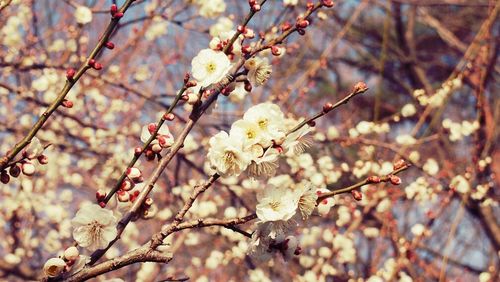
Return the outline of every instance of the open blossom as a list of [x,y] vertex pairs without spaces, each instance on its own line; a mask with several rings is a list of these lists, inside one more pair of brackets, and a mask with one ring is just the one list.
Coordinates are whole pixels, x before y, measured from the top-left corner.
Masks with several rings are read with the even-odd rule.
[[262,133],[260,127],[256,123],[249,121],[243,120],[239,120],[234,122],[232,126],[230,131],[230,135],[243,140],[244,147],[245,149],[250,147],[253,145],[258,144],[263,145],[267,143],[265,139],[266,136]]
[[308,218],[312,213],[316,206],[316,202],[318,197],[316,190],[310,183],[305,183],[307,184],[301,185],[294,190],[294,192],[299,200],[298,203],[298,208],[304,220]]
[[34,159],[42,155],[44,150],[44,148],[40,141],[37,137],[33,137],[31,141],[25,150],[25,154],[26,158],[30,159]]
[[264,136],[265,144],[261,144],[264,146],[268,146],[272,145],[272,140],[279,140],[285,137],[286,132],[284,114],[277,105],[268,102],[256,105],[248,109],[244,115],[243,120],[252,122],[258,125],[261,130],[261,132]]
[[86,24],[92,21],[92,12],[88,7],[84,6],[78,6],[75,11],[74,15],[77,23],[82,24]]
[[256,207],[256,212],[257,216],[262,222],[275,221],[286,221],[290,219],[295,215],[297,208],[299,199],[296,194],[293,193],[293,191],[285,187],[276,187],[272,185],[268,185],[260,195],[258,195],[258,203]]
[[245,62],[245,66],[248,70],[248,74],[247,76],[251,83],[256,86],[261,86],[269,79],[272,72],[272,68],[267,58],[254,57],[250,59]]
[[92,251],[104,248],[116,237],[117,233],[116,226],[117,220],[112,211],[102,208],[98,205],[94,204],[89,204],[82,207],[71,221],[73,228],[73,237],[79,246],[86,248]]
[[286,138],[282,146],[286,151],[287,153],[295,155],[299,155],[303,153],[312,143],[311,139],[308,135],[312,129],[310,126],[306,125],[299,129],[289,134]]
[[[273,176],[276,172],[278,165],[277,163],[279,155],[279,151],[273,148],[268,148],[260,157],[253,158],[248,168],[248,176],[254,178],[258,178],[263,177],[268,178]],[[254,146],[260,146],[259,144]]]
[[225,132],[221,131],[209,140],[210,147],[207,156],[212,168],[216,170],[221,176],[237,176],[245,170],[250,162],[252,156],[248,153],[243,151],[243,143],[240,137],[233,138]]
[[226,10],[226,5],[224,1],[225,0],[213,0],[209,1],[201,0],[196,0],[195,3],[199,5],[199,12],[202,17],[209,18],[214,18],[218,16]]
[[213,83],[219,82],[227,73],[231,67],[230,62],[228,58],[224,53],[219,51],[215,51],[211,49],[204,49],[199,52],[197,56],[193,58],[192,63],[192,73],[194,78],[198,81],[200,86],[204,87],[209,85]]

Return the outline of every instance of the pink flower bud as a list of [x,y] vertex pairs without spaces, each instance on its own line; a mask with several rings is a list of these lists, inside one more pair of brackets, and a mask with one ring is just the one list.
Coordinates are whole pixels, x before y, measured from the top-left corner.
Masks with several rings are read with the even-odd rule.
[[247,45],[245,45],[241,47],[241,49],[242,53],[247,54],[249,54],[250,53],[252,49],[251,46]]
[[162,148],[163,147],[158,144],[153,144],[151,148],[153,152],[157,153],[161,152]]
[[113,18],[118,19],[122,18],[124,14],[123,12],[116,12],[113,16]]
[[252,11],[257,12],[261,10],[261,5],[259,4],[254,4],[253,6],[252,4],[252,8],[251,6]]
[[30,162],[26,162],[22,164],[22,173],[28,176],[32,176],[35,173],[36,169],[34,165]]
[[95,62],[95,64],[93,66],[94,69],[97,70],[101,70],[103,67],[101,63],[97,62]]
[[406,160],[401,159],[397,161],[393,164],[393,170],[397,170],[406,166],[407,165],[405,161]]
[[153,199],[149,197],[144,201],[144,204],[149,207],[153,205]]
[[186,83],[188,82],[190,78],[190,74],[189,73],[185,73],[184,80],[184,84],[188,84]]
[[328,7],[326,8],[330,8],[334,6],[334,1],[332,0],[321,0],[323,6]]
[[152,123],[148,124],[148,131],[151,133],[149,134],[153,134],[156,130],[156,126],[157,127],[155,123]]
[[96,191],[96,200],[99,202],[103,201],[106,197],[106,193],[107,194],[104,190],[100,189]]
[[96,63],[95,59],[90,59],[88,62],[88,66],[93,67],[94,67],[95,63]]
[[140,147],[135,147],[134,150],[134,154],[135,156],[139,156],[142,152],[142,148]]
[[296,27],[302,29],[306,28],[310,24],[308,20],[304,19],[298,19],[296,23]]
[[327,113],[333,109],[334,105],[331,103],[325,103],[323,106],[323,112],[326,113]]
[[76,73],[76,72],[73,68],[69,68],[68,70],[67,68],[66,74],[66,78],[69,80],[73,80],[74,76]]
[[120,190],[127,191],[129,191],[133,189],[135,185],[134,183],[128,180],[124,180],[121,184],[120,186]]
[[245,34],[243,34],[245,38],[252,39],[255,37],[255,33],[253,29],[247,28],[244,33]]
[[362,93],[368,90],[368,88],[366,84],[367,83],[361,82],[356,83],[353,87],[353,92],[358,93]]
[[402,183],[402,182],[401,178],[395,175],[390,175],[389,178],[390,182],[394,185],[398,185]]
[[173,121],[175,119],[175,115],[172,113],[167,113],[169,114],[164,114],[163,118],[168,121]]
[[250,6],[251,7],[256,4],[256,0],[249,0],[248,2]]
[[186,87],[189,88],[193,87],[197,85],[197,82],[193,80],[190,80],[192,81],[189,81],[186,83]]
[[272,54],[275,56],[280,56],[282,54],[281,49],[277,46],[272,46],[271,49]]
[[363,200],[362,199],[362,193],[360,191],[356,190],[352,190],[351,193],[352,197],[357,201]]
[[112,16],[116,14],[118,12],[118,8],[116,4],[112,4],[110,8],[110,13]]
[[161,147],[165,148],[169,147],[173,145],[173,138],[170,134],[169,136],[165,135],[161,135],[157,137],[158,142]]
[[117,197],[118,201],[123,202],[128,202],[130,199],[130,194],[128,192],[121,190],[120,189],[117,193]]
[[74,105],[72,101],[65,99],[64,99],[62,103],[62,106],[66,108],[72,108],[73,106]]
[[105,43],[105,47],[109,49],[114,49],[115,46],[114,43],[113,43],[109,41]]
[[292,26],[289,22],[286,22],[282,24],[281,27],[281,31],[284,32],[290,29]]
[[369,176],[367,179],[368,182],[371,183],[380,183],[381,181],[380,177],[376,176]]
[[48,157],[44,155],[40,155],[42,156],[37,157],[38,162],[42,165],[44,165],[48,163]]
[[237,30],[238,32],[243,33],[246,31],[246,27],[242,25],[238,25]]

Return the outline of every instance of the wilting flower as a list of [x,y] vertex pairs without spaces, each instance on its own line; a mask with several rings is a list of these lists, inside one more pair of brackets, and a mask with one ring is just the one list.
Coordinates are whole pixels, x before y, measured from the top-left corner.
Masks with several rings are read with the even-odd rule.
[[63,259],[59,258],[51,258],[45,263],[43,268],[44,274],[48,276],[49,277],[56,277],[60,275],[64,270],[66,266],[66,263]]
[[212,168],[216,170],[221,176],[237,176],[246,169],[251,159],[251,155],[248,153],[243,151],[243,142],[239,137],[235,138],[232,137],[225,132],[221,131],[209,140],[210,147],[207,156]]
[[71,221],[73,228],[73,237],[79,246],[86,248],[92,251],[104,248],[116,237],[117,233],[116,226],[117,220],[112,211],[102,208],[98,205],[94,204],[89,204],[82,207]]
[[[253,158],[248,168],[248,173],[249,177],[253,177],[258,178],[263,177],[268,178],[273,176],[276,172],[278,165],[277,163],[279,155],[279,151],[273,148],[268,148],[260,157]],[[254,146],[260,146],[259,144]]]
[[209,85],[213,83],[219,82],[227,73],[231,67],[230,62],[228,58],[224,53],[219,51],[215,51],[211,49],[204,49],[199,52],[197,56],[193,58],[192,63],[192,73],[194,78],[198,81],[200,86],[204,87]]
[[269,185],[264,189],[263,193],[258,195],[258,203],[256,207],[256,212],[257,216],[262,222],[275,221],[286,221],[290,219],[295,215],[298,203],[298,197],[289,189],[285,187],[276,187],[272,185]]
[[250,59],[245,62],[245,67],[249,70],[247,75],[248,79],[253,83],[251,84],[258,86],[262,85],[269,79],[272,72],[272,67],[269,63],[268,58],[263,58],[255,57]]
[[286,138],[282,146],[286,151],[287,153],[295,155],[300,155],[311,145],[312,141],[308,134],[312,130],[310,126],[306,125],[299,129],[289,134]]
[[78,6],[75,11],[74,14],[75,18],[77,23],[82,24],[86,24],[92,21],[92,12],[88,7],[84,6]]

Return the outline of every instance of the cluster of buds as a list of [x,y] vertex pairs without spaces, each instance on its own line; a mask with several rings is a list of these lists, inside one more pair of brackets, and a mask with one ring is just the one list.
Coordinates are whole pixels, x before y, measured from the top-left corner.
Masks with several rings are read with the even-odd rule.
[[123,12],[119,12],[118,9],[117,5],[116,4],[112,4],[110,8],[110,13],[113,19],[119,19],[124,16]]
[[80,257],[79,252],[77,248],[72,246],[65,250],[63,256],[55,258],[49,258],[44,265],[43,270],[45,275],[52,278],[57,277],[63,273],[69,271],[71,268]]
[[326,7],[328,8],[332,8],[335,4],[333,0],[321,0],[321,4]]
[[98,62],[94,59],[90,59],[88,62],[88,66],[89,66],[96,70],[101,70],[103,68],[102,64]]
[[35,165],[33,164],[33,160],[37,160],[39,164],[44,165],[48,163],[48,159],[47,156],[43,154],[45,148],[37,137],[34,137],[31,141],[29,145],[23,150],[22,155],[23,159],[15,163],[10,165],[9,170],[2,170],[0,173],[0,183],[6,184],[10,182],[11,177],[17,178],[21,172],[27,176],[32,176],[36,171]]
[[300,17],[298,18],[297,19],[295,25],[296,28],[298,33],[301,35],[305,35],[305,30],[310,24],[310,20],[305,18]]
[[255,0],[250,0],[248,1],[250,6],[250,7],[253,12],[257,12],[261,10],[261,5]]
[[248,27],[243,25],[239,25],[237,28],[238,32],[242,34],[245,38],[249,39],[253,39],[255,37],[255,33],[253,29],[249,28]]

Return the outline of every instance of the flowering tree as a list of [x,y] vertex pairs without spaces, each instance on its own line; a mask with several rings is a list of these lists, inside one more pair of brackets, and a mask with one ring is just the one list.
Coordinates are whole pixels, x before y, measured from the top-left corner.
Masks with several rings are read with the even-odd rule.
[[8,280],[83,281],[89,279],[155,281],[356,281],[441,281],[462,277],[467,281],[496,281],[500,267],[500,214],[498,204],[498,121],[500,105],[494,94],[498,91],[498,17],[499,1],[402,0],[348,1],[319,0],[311,1],[235,1],[213,0],[168,1],[148,0],[94,1],[0,0],[0,123],[1,237],[0,273]]

